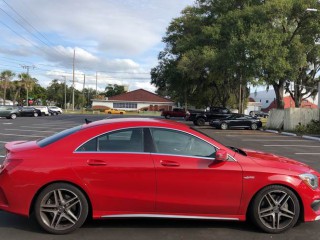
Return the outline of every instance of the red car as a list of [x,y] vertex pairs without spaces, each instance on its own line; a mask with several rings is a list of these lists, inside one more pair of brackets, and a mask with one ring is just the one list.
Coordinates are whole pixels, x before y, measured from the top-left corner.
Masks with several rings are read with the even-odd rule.
[[320,190],[318,186],[319,174],[306,165],[290,159],[266,153],[227,147],[185,125],[168,120],[127,118],[97,121],[70,129],[39,141],[23,142],[13,142],[6,144],[7,153],[4,162],[0,168],[0,209],[14,213],[29,216],[33,213],[41,227],[50,233],[61,234],[69,233],[80,227],[89,216],[95,219],[125,217],[156,217],[207,219],[243,221],[249,216],[259,228],[270,233],[278,233],[293,227],[298,220],[307,221],[320,220]]

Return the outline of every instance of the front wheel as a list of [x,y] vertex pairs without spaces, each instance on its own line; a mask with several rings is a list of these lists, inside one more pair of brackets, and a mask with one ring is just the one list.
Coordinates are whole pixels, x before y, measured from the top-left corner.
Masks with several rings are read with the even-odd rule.
[[33,115],[34,117],[38,117],[38,113],[35,112]]
[[170,119],[170,115],[165,115],[165,117],[166,119]]
[[250,128],[253,130],[257,130],[258,128],[258,127],[256,123],[252,123]]
[[10,117],[12,119],[16,119],[17,118],[17,114],[11,114]]
[[71,232],[82,226],[86,219],[88,214],[88,203],[85,196],[79,189],[72,185],[64,183],[55,183],[50,185],[43,189],[37,198],[35,204],[35,216],[37,221],[42,228],[46,231],[50,233],[57,234],[66,234]]
[[201,126],[205,125],[205,119],[203,118],[199,118],[196,120],[197,126]]
[[222,130],[227,130],[228,128],[228,124],[224,122],[224,123],[221,124],[220,127]]
[[277,185],[274,185],[263,188],[255,197],[251,206],[251,216],[255,224],[261,229],[266,232],[271,233],[279,233],[287,230],[293,227],[297,222],[299,217],[300,211],[300,206],[299,201],[296,195],[288,188],[283,186]]

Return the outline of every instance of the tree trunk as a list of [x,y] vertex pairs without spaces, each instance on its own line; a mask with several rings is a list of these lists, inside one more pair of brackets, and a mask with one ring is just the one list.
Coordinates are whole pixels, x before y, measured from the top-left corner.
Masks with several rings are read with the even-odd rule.
[[277,109],[284,109],[284,103],[283,99],[284,87],[281,81],[280,80],[279,84],[273,84],[273,86],[275,93],[276,97],[276,101]]

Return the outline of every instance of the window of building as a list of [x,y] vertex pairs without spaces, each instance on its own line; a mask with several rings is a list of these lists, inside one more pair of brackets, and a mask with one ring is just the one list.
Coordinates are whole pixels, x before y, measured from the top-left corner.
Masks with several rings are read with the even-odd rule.
[[118,103],[113,103],[113,108],[127,108],[136,109],[137,107],[137,103],[123,102],[122,103],[120,102]]

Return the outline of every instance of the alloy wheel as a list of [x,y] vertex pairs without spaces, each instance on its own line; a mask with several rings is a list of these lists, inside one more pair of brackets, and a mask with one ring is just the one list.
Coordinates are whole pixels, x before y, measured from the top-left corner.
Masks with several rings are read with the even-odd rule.
[[252,131],[253,130],[257,130],[258,127],[256,123],[252,123],[251,126]]
[[228,124],[226,123],[222,123],[220,127],[221,127],[222,130],[227,130],[228,128]]

